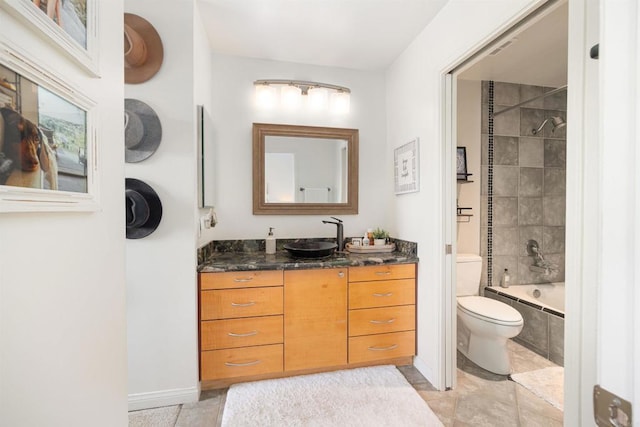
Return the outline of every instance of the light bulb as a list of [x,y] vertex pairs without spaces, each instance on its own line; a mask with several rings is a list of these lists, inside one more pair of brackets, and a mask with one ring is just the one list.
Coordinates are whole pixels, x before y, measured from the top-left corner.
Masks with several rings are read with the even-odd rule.
[[316,88],[318,87],[309,89],[308,94],[308,101],[309,107],[313,110],[317,110],[315,111],[326,109],[328,106],[328,92],[326,88]]
[[301,105],[302,97],[301,93],[301,89],[295,86],[291,85],[286,85],[281,88],[281,103],[283,107],[289,109],[293,109],[297,108]]
[[272,109],[276,104],[276,90],[274,87],[264,84],[266,85],[255,85],[255,95],[256,105],[261,108],[266,109]]
[[347,92],[339,91],[331,94],[331,112],[338,114],[345,114],[349,112],[350,108],[350,94]]

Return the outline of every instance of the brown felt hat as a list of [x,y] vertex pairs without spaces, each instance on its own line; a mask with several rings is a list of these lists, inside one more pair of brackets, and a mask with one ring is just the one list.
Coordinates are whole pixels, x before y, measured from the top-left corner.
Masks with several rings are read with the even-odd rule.
[[125,71],[125,83],[135,84],[144,82],[152,78],[159,70],[162,64],[163,58],[163,47],[162,42],[158,33],[152,25],[145,19],[135,14],[124,13],[124,49]]

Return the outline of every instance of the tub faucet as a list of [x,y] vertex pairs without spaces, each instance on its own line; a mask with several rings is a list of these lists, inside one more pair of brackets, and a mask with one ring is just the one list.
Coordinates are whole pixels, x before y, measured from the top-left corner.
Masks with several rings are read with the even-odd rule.
[[339,219],[335,217],[330,217],[336,221],[331,221],[323,220],[322,222],[326,224],[335,224],[337,227],[337,233],[336,242],[338,246],[337,251],[339,252],[343,252],[344,250],[344,246],[343,225],[342,220]]

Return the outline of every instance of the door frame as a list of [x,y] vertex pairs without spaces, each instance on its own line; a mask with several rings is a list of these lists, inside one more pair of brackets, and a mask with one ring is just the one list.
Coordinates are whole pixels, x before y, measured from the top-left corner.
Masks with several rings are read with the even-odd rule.
[[[594,5],[600,0],[590,0],[589,5],[582,2],[569,2],[569,57],[568,86],[577,90],[568,90],[567,133],[567,186],[566,239],[567,243],[566,260],[566,297],[567,303],[565,325],[565,359],[572,362],[565,369],[565,395],[564,418],[567,424],[585,425],[592,423],[593,411],[591,388],[595,383],[597,363],[595,316],[598,307],[597,299],[592,297],[598,291],[595,278],[578,286],[584,278],[592,277],[598,264],[592,261],[597,253],[585,254],[586,245],[585,238],[598,239],[589,228],[598,220],[597,216],[585,217],[586,208],[592,208],[599,204],[599,195],[585,189],[587,173],[586,169],[585,148],[581,142],[585,136],[586,120],[597,113],[597,99],[591,99],[590,108],[583,108],[586,101],[594,96],[592,90],[585,90],[585,81],[593,79],[593,70],[589,69],[586,31],[588,26],[588,19],[593,19]],[[491,39],[480,43],[441,72],[443,92],[441,103],[443,114],[443,152],[441,170],[446,171],[443,183],[443,209],[445,217],[445,244],[452,248],[451,254],[446,256],[443,267],[445,274],[443,293],[445,299],[443,352],[445,387],[456,387],[456,332],[455,265],[456,230],[448,225],[455,220],[455,198],[454,172],[457,96],[456,79],[462,68],[482,58],[481,52],[486,52],[490,46],[497,44],[540,8],[558,6],[561,2],[541,1],[504,24]]]

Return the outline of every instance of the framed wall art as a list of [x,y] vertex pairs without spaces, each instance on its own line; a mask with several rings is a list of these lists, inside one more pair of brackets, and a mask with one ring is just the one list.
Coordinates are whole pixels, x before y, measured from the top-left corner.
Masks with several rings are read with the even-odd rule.
[[468,174],[467,163],[466,147],[457,147],[456,152],[456,172],[457,180],[468,180],[468,177],[473,174]]
[[399,147],[394,150],[394,172],[395,194],[401,194],[419,191],[419,155],[418,150],[419,142],[419,138],[416,138],[411,141]]
[[99,0],[0,0],[0,5],[15,16],[22,20],[25,25],[35,31],[65,54],[82,66],[92,75],[99,76],[97,17]]
[[0,212],[33,211],[90,211],[98,208],[97,181],[97,153],[96,132],[94,128],[94,102],[63,83],[49,71],[40,73],[35,62],[0,42]]

